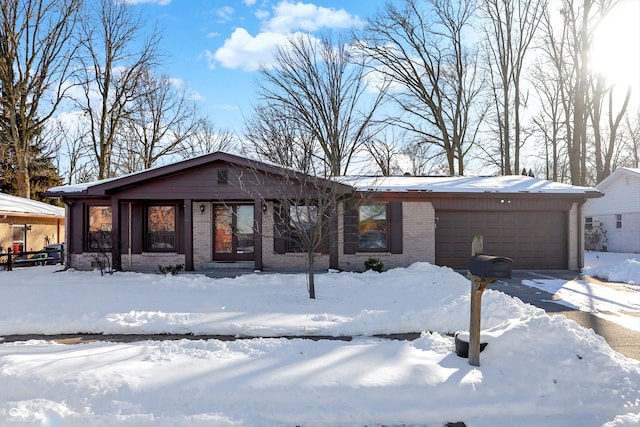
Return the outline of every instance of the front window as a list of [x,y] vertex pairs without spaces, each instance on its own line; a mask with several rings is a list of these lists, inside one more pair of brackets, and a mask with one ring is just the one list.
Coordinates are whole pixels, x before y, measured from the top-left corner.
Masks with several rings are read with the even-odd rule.
[[175,250],[176,234],[176,205],[154,205],[147,207],[147,220],[146,227],[147,229],[146,250],[151,251],[171,251]]
[[386,204],[377,204],[373,205],[364,205],[359,207],[359,216],[358,220],[359,234],[359,245],[358,247],[360,251],[387,251],[389,247],[388,238],[388,216]]
[[617,229],[621,229],[622,227],[622,214],[617,214],[616,217],[616,227]]
[[112,243],[111,235],[112,227],[112,208],[109,206],[88,206],[88,222],[87,245],[90,250],[106,250],[111,249]]
[[317,206],[311,205],[294,205],[289,207],[289,226],[287,244],[287,252],[306,252],[310,248],[314,249],[319,241],[319,236],[315,234],[319,231],[317,226],[318,224],[318,211]]

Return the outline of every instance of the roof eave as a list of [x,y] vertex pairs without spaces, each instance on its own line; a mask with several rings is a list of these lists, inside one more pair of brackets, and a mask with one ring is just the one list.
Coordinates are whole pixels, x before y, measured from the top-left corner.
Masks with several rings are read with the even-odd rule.
[[39,218],[60,219],[64,219],[65,215],[63,214],[59,215],[55,214],[35,213],[24,212],[4,211],[0,210],[0,216],[7,217],[22,217]]

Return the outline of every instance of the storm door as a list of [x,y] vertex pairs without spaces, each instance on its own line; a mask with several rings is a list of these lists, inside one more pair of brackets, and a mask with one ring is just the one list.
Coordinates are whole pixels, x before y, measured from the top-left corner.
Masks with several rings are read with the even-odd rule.
[[229,262],[242,261],[254,261],[254,207],[252,203],[251,205],[214,205],[213,256],[213,261],[225,261]]

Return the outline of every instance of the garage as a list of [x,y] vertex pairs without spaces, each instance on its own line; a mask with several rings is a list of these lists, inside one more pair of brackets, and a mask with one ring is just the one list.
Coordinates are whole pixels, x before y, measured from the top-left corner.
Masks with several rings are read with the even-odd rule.
[[453,268],[467,268],[471,247],[471,243],[475,235],[484,235],[484,253],[494,255],[507,256],[513,259],[515,269],[567,269],[567,212],[563,211],[458,211],[436,210],[436,230],[435,234],[436,254],[436,264],[449,266]]

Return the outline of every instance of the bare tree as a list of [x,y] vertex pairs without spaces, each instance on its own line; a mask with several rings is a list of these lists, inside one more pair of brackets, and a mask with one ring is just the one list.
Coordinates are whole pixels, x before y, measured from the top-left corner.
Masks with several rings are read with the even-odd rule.
[[291,116],[287,119],[295,122],[296,126],[316,141],[329,175],[337,176],[347,172],[354,154],[358,151],[368,135],[368,128],[374,124],[373,117],[381,104],[384,87],[372,98],[367,91],[365,76],[366,70],[363,58],[354,54],[349,45],[339,39],[335,42],[327,35],[318,40],[309,35],[298,35],[292,37],[286,45],[279,48],[276,54],[276,66],[262,69],[263,80],[260,84],[259,104],[271,110],[279,109]]
[[[617,139],[620,122],[628,104],[627,96],[623,96],[617,105],[610,103],[614,98],[608,97],[612,87],[599,78],[593,69],[590,58],[596,28],[608,13],[619,4],[621,0],[561,0],[559,4],[561,21],[555,23],[551,18],[551,12],[543,16],[544,38],[544,52],[554,79],[557,83],[562,116],[563,138],[569,165],[571,183],[575,185],[587,185],[590,178],[595,181],[606,173],[607,164],[612,165],[619,152],[619,147],[609,145]],[[607,126],[603,125],[606,115]],[[600,170],[592,174],[596,168]]]
[[397,161],[397,156],[402,152],[392,136],[392,140],[382,139],[386,136],[382,134],[382,138],[373,137],[373,138],[365,142],[365,146],[369,154],[380,170],[381,175],[385,176],[389,176],[400,172],[400,168]]
[[82,51],[80,84],[82,88],[82,96],[75,100],[77,105],[89,120],[88,137],[98,170],[98,179],[108,178],[113,173],[112,156],[118,135],[126,119],[130,118],[132,104],[144,92],[138,89],[143,83],[148,70],[153,69],[159,59],[157,51],[159,36],[154,30],[146,39],[144,30],[145,22],[140,15],[135,15],[127,0],[99,0],[89,4],[81,26],[82,31],[79,41]]
[[263,160],[298,171],[309,171],[314,163],[320,168],[323,163],[323,156],[319,155],[320,150],[316,139],[304,128],[298,123],[290,118],[295,113],[274,105],[263,105],[255,108],[253,117],[245,123],[246,132],[245,137],[248,143],[243,153],[248,156],[254,155]]
[[236,140],[235,135],[228,131],[216,128],[215,123],[211,120],[207,118],[200,118],[197,122],[197,127],[188,136],[183,143],[184,149],[178,153],[178,155],[187,158],[214,152],[219,151],[236,151],[234,144]]
[[421,142],[437,147],[445,154],[449,175],[464,174],[464,156],[474,141],[475,131],[468,132],[481,121],[482,113],[476,110],[481,84],[481,74],[477,68],[477,55],[474,49],[464,43],[464,33],[470,29],[470,23],[475,11],[475,0],[452,2],[445,0],[405,0],[401,8],[389,2],[385,9],[369,22],[366,35],[357,45],[373,60],[378,72],[393,81],[394,90],[389,93],[404,114],[397,119],[398,126],[415,134]]
[[[590,118],[593,130],[593,141],[595,158],[593,160],[595,172],[594,182],[600,182],[610,175],[616,164],[623,146],[620,142],[620,127],[622,120],[626,113],[631,96],[631,86],[627,87],[625,94],[617,112],[615,110],[614,95],[615,87],[607,87],[605,76],[599,75],[594,80],[591,87],[593,100],[592,107],[590,110]],[[604,114],[606,117],[606,127],[601,123]]]
[[496,107],[496,119],[500,146],[501,172],[506,175],[518,174],[520,169],[520,150],[523,144],[521,132],[522,125],[521,108],[524,102],[521,89],[524,78],[525,59],[530,52],[530,47],[541,21],[548,0],[483,0],[481,8],[485,16],[485,26],[487,61],[491,78],[491,87]]
[[[329,257],[329,265],[337,269],[338,237],[338,203],[353,196],[353,188],[340,182],[336,179],[325,179],[316,174],[326,172],[324,162],[318,162],[319,170],[314,169],[314,164],[304,160],[310,157],[309,153],[301,150],[292,155],[303,157],[292,159],[292,163],[298,165],[307,164],[307,170],[302,171],[280,166],[268,167],[270,171],[265,174],[265,165],[257,164],[244,175],[233,181],[242,190],[261,200],[266,216],[272,215],[273,223],[273,230],[264,229],[260,231],[263,236],[273,237],[275,252],[280,254],[291,253],[303,254],[306,262],[307,288],[310,299],[316,299],[315,276],[319,257]],[[257,194],[252,188],[259,188]],[[266,209],[269,204],[273,209]],[[332,261],[332,252],[335,257]]]
[[[282,184],[282,194],[276,200],[276,205],[274,209],[275,235],[286,247],[285,251],[304,253],[306,260],[307,282],[307,290],[311,299],[316,299],[315,280],[316,261],[319,255],[329,253],[331,245],[337,244],[337,203],[344,191],[338,182],[321,179],[309,174],[287,173]],[[291,195],[292,188],[297,195]]]
[[624,127],[626,136],[625,140],[627,141],[626,146],[626,157],[625,164],[630,167],[636,168],[640,168],[640,106],[633,116],[627,115],[625,119],[625,127]]
[[175,87],[169,77],[164,75],[158,76],[149,70],[143,70],[140,77],[139,84],[133,88],[135,95],[128,106],[129,112],[124,118],[119,136],[122,146],[118,147],[120,160],[116,166],[116,170],[121,173],[129,173],[153,167],[160,158],[176,154],[184,150],[184,143],[196,133],[200,124],[196,107],[184,91]]
[[539,135],[542,142],[542,148],[545,167],[545,176],[547,180],[559,181],[559,174],[560,164],[567,156],[560,156],[561,148],[562,128],[562,107],[560,90],[562,83],[558,81],[557,76],[549,63],[543,63],[539,61],[534,66],[532,72],[531,79],[533,86],[538,98],[543,106],[537,115],[533,117],[534,131]]
[[34,139],[42,130],[46,121],[52,117],[69,88],[68,80],[73,70],[71,66],[75,51],[71,41],[81,0],[0,0],[0,130],[3,140],[11,146],[15,165],[15,174],[18,195],[27,198],[31,197],[30,175],[29,170]]
[[[446,163],[446,159],[443,158],[444,154],[439,150],[435,150],[433,145],[419,141],[415,142],[409,142],[403,147],[402,152],[409,162],[410,170],[408,171],[411,175],[420,176],[435,174],[442,175],[441,166],[442,162]],[[444,175],[449,175],[449,170],[445,167]]]

